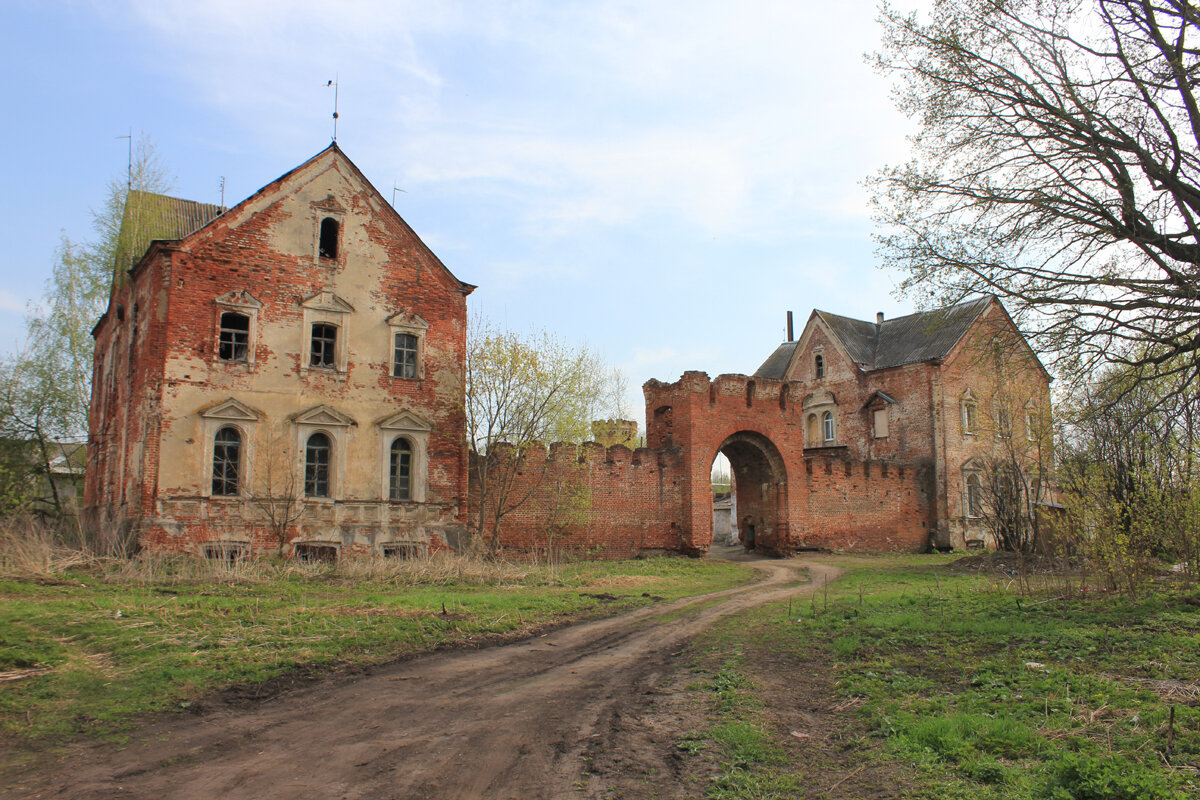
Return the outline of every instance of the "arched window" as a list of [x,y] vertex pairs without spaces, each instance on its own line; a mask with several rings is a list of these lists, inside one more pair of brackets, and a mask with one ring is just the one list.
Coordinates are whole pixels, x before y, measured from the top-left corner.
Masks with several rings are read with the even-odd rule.
[[318,432],[311,435],[307,441],[305,459],[305,493],[306,497],[325,498],[330,497],[330,482],[331,444],[329,438],[326,434]]
[[214,438],[212,474],[212,496],[236,496],[239,492],[239,474],[242,436],[239,431],[231,426],[219,429]]
[[966,482],[967,490],[967,509],[969,517],[982,517],[982,488],[978,474],[969,474]]
[[826,411],[822,416],[823,434],[825,443],[829,443],[833,442],[835,438],[834,417],[831,411]]
[[391,500],[408,501],[412,496],[412,459],[413,453],[411,443],[406,438],[398,438],[393,441],[390,451],[389,486],[389,496]]
[[219,358],[224,361],[241,362],[247,361],[250,323],[249,317],[243,314],[235,312],[223,312],[220,317],[219,344]]
[[810,447],[814,447],[818,446],[820,439],[819,422],[816,414],[810,414],[807,419],[806,424],[806,446]]
[[310,357],[310,366],[333,369],[336,365],[337,327],[326,323],[314,323],[312,327],[312,333]]
[[964,434],[976,434],[978,431],[978,405],[976,400],[973,395],[968,392],[963,396],[962,403],[962,429]]
[[819,379],[823,378],[825,373],[825,367],[823,355],[817,354],[814,360],[814,365],[815,377]]
[[319,242],[319,256],[323,258],[337,258],[338,254],[338,241],[339,225],[337,221],[330,217],[324,217],[321,222]]

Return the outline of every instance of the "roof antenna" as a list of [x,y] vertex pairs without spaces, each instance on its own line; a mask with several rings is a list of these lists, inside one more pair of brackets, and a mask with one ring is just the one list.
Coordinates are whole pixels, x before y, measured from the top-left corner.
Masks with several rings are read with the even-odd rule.
[[394,181],[392,201],[392,205],[393,209],[395,208],[396,196],[397,192],[403,193],[407,193],[405,189],[400,189]]
[[220,176],[220,198],[221,196],[220,205],[222,212],[225,208],[225,188],[226,180],[225,176]]
[[113,138],[119,139],[124,138],[128,140],[128,151],[127,174],[127,192],[132,190],[132,130],[130,126],[130,131],[128,135],[118,136]]
[[327,87],[332,86],[335,90],[335,97],[334,108],[332,116],[333,120],[333,134],[332,141],[336,144],[337,134],[337,122],[339,117],[338,108],[338,76],[335,72],[335,79],[331,80],[327,82]]

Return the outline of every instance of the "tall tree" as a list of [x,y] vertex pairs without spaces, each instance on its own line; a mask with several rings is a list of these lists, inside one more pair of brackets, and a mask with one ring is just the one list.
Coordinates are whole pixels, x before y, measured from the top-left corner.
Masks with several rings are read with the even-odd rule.
[[906,274],[901,288],[927,302],[952,301],[973,293],[991,292],[1004,298],[1020,323],[1065,373],[1086,376],[1105,361],[1123,364],[1139,379],[1181,375],[1194,390],[1200,370],[1200,155],[1200,8],[1179,0],[936,0],[925,24],[886,5],[881,12],[886,37],[876,65],[899,79],[898,106],[918,123],[910,164],[885,169],[873,179],[883,256]]
[[161,192],[172,184],[151,141],[143,135],[133,146],[133,158],[128,172],[110,181],[104,206],[92,212],[96,239],[83,245],[63,235],[42,301],[31,306],[26,322],[27,334],[22,350],[0,362],[0,438],[31,443],[32,456],[26,463],[48,486],[47,505],[64,510],[53,481],[48,480],[52,461],[64,455],[63,442],[81,442],[86,435],[93,360],[93,341],[90,333],[109,299],[120,242],[120,230],[128,188]]
[[[477,488],[478,512],[472,523],[475,533],[496,549],[502,520],[545,488],[544,481],[550,480],[548,459],[541,474],[528,473],[522,459],[532,444],[556,441],[580,443],[590,435],[590,423],[604,414],[608,402],[621,393],[611,391],[617,372],[607,369],[601,359],[586,348],[571,347],[547,332],[524,335],[499,329],[482,318],[473,317],[469,334],[466,364],[466,415],[471,477]],[[577,498],[576,486],[555,488],[558,496]]]

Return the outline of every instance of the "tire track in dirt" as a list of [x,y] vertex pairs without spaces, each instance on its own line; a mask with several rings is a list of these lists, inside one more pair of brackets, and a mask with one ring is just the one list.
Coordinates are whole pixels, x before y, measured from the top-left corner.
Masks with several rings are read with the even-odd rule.
[[[366,675],[320,680],[247,709],[224,709],[190,717],[171,717],[136,732],[123,750],[107,746],[76,747],[63,761],[23,780],[15,795],[32,798],[253,798],[292,797],[315,798],[577,798],[590,795],[597,782],[582,780],[589,753],[599,744],[622,753],[621,770],[659,772],[670,755],[627,741],[629,725],[622,723],[677,666],[677,657],[692,639],[716,619],[750,607],[810,591],[838,575],[836,567],[795,559],[755,563],[765,579],[755,584],[644,608],[622,615],[560,629],[537,638],[478,650],[440,652],[376,668]],[[810,572],[809,584],[794,586],[803,568]],[[681,785],[677,790],[657,797],[689,797]]]

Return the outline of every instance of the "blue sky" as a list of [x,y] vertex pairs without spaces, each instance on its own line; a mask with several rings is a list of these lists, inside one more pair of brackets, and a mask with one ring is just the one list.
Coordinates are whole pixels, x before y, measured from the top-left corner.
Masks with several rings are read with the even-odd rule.
[[641,420],[640,385],[649,378],[673,381],[686,369],[751,373],[784,337],[785,311],[796,311],[797,332],[813,307],[865,319],[912,310],[891,295],[897,277],[877,269],[865,178],[884,164],[904,161],[909,124],[892,108],[889,80],[874,73],[862,56],[879,45],[874,0],[753,2],[366,2],[138,0],[115,2],[0,0],[0,58],[5,62],[8,136],[12,146],[0,225],[6,255],[0,262],[0,351],[11,351],[20,340],[26,304],[42,294],[61,234],[85,240],[109,179],[124,172],[127,131],[148,134],[175,177],[175,195],[216,204],[224,175],[227,205],[238,201],[327,146],[331,135],[332,77],[339,77],[339,144],[387,198],[398,185],[397,210],[459,278],[478,285],[470,306],[516,329],[544,328],[594,349],[629,376],[631,408]]

